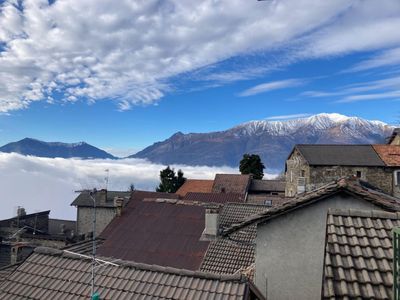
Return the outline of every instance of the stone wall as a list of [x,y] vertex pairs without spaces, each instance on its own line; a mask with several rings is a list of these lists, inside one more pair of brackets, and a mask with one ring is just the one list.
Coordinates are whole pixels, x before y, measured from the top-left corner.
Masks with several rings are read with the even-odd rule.
[[[93,208],[89,207],[78,207],[77,212],[77,228],[78,234],[87,234],[93,232]],[[96,236],[98,236],[111,221],[115,217],[116,213],[116,209],[113,207],[104,208],[106,207],[96,207]]]
[[306,177],[306,184],[309,184],[310,168],[305,160],[296,148],[286,163],[286,167],[285,180],[286,180],[285,195],[287,197],[294,197],[297,193],[298,185],[298,181],[299,177]]

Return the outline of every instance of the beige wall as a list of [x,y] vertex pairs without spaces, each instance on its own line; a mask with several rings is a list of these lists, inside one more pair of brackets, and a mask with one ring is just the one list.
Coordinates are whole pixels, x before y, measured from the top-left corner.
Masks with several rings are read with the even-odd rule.
[[256,243],[256,257],[255,284],[269,300],[282,299],[312,300],[321,299],[321,294],[327,212],[329,208],[352,209],[381,209],[366,201],[341,193],[305,207],[271,220],[267,223],[258,225]]

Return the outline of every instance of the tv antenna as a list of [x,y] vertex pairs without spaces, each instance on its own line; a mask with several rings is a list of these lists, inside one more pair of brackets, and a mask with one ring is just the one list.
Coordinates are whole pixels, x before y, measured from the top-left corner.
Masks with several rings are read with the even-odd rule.
[[105,189],[108,190],[109,175],[109,169],[105,169],[106,174],[105,181]]

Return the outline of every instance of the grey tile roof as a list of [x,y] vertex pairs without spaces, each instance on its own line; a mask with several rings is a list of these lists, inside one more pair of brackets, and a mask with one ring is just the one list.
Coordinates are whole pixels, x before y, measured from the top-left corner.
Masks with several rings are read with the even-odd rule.
[[391,213],[379,211],[335,210],[329,210],[327,220],[327,231],[325,253],[323,285],[323,299],[392,299],[392,287],[393,283],[392,266],[393,254],[391,229],[400,225],[400,213]]
[[217,203],[238,202],[245,202],[245,195],[238,193],[205,193],[189,192],[182,198],[185,200],[195,201],[207,203]]
[[285,190],[285,185],[286,185],[285,181],[277,180],[260,180],[252,179],[250,185],[249,192],[262,192],[266,191],[277,192],[284,192]]
[[0,284],[4,281],[17,269],[20,264],[21,263],[16,263],[18,264],[14,264],[6,266],[0,268]]
[[[86,255],[90,255],[92,254],[93,246],[93,241],[90,239],[72,244],[69,245],[61,249],[63,250],[67,250],[72,252],[81,254]],[[103,244],[104,240],[104,239],[98,237],[97,239],[96,237],[96,249],[97,249]]]
[[371,145],[322,145],[300,144],[295,146],[295,149],[297,149],[307,161],[309,165],[327,165],[334,166],[332,165],[347,166],[385,166],[385,163],[380,158]]
[[[97,271],[95,280],[96,288],[102,299],[217,299],[248,299],[253,296],[252,291],[258,292],[244,276],[236,275],[218,275],[136,263],[132,262],[118,262],[117,265],[109,265],[100,267]],[[0,299],[87,299],[90,294],[91,260],[62,251],[48,248],[36,248],[34,253],[10,276],[0,286]]]
[[217,174],[216,173],[212,189],[212,193],[238,193],[245,194],[249,188],[251,177],[250,175],[232,174]]
[[[231,238],[217,239],[211,242],[201,265],[200,270],[213,273],[224,274],[230,274],[243,272],[249,268],[251,268],[255,261],[255,251],[256,225],[252,225],[239,232],[233,234],[229,237]],[[263,205],[232,203],[228,203],[224,205],[220,214],[220,225],[222,228],[226,228],[235,223],[241,222],[248,217],[266,210],[269,208]]]
[[[121,191],[107,191],[106,201],[101,201],[102,196],[102,191],[98,191],[95,196],[96,204],[97,207],[114,207],[114,198],[117,197],[121,197],[126,199],[125,204],[127,203],[131,195],[131,192]],[[81,192],[78,196],[71,204],[71,206],[76,206],[93,207],[93,202],[88,192]]]
[[354,178],[341,178],[312,191],[301,194],[284,203],[280,206],[262,212],[251,216],[242,221],[232,225],[221,233],[222,236],[226,236],[231,234],[238,230],[254,224],[266,222],[269,220],[290,212],[297,209],[301,209],[317,201],[321,201],[330,196],[342,192],[364,200],[384,209],[390,211],[400,211],[400,199],[370,188],[362,182]]

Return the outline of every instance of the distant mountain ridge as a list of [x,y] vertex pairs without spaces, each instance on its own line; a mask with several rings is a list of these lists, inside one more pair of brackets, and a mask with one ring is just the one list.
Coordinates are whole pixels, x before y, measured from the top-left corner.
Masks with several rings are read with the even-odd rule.
[[371,121],[356,117],[351,117],[334,113],[323,113],[303,118],[282,121],[273,121],[263,120],[244,123],[224,131],[205,133],[193,133],[185,134],[178,132],[162,142],[158,142],[129,157],[136,158],[145,158],[153,162],[168,164],[206,165],[211,166],[227,165],[228,166],[237,167],[244,153],[252,153],[259,154],[269,170],[282,170],[286,159],[295,144],[363,144],[384,143],[386,137],[390,136],[394,127],[380,121]]
[[53,158],[57,157],[64,158],[72,158],[74,157],[86,159],[94,158],[103,159],[115,159],[116,157],[102,150],[84,142],[72,143],[50,142],[46,142],[30,138],[25,138],[19,141],[10,143],[0,147],[0,152],[12,153],[13,152],[25,155],[29,155],[41,157],[46,157]]

